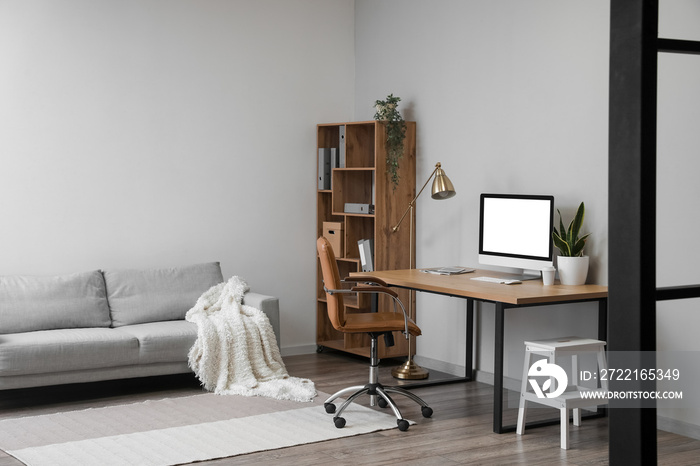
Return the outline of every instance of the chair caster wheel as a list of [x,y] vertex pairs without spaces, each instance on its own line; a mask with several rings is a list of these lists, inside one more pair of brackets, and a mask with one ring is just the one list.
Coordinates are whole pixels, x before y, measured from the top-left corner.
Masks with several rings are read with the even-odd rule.
[[333,420],[336,428],[342,428],[345,426],[346,422],[344,418],[340,417],[335,417]]
[[388,402],[383,398],[379,397],[378,401],[377,402],[379,407],[381,408],[385,408],[388,406]]
[[399,419],[398,421],[397,419],[397,424],[400,431],[407,431],[409,427],[409,422],[404,419]]
[[432,416],[433,412],[432,408],[426,406],[421,408],[421,412],[424,418],[429,418]]
[[332,403],[324,403],[324,406],[326,413],[330,414],[335,413],[336,409],[336,406]]

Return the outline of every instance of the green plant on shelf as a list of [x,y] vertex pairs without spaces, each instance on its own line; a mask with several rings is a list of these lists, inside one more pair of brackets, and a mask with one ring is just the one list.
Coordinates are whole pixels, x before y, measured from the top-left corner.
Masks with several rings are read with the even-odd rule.
[[374,120],[385,122],[387,131],[386,147],[387,157],[386,161],[389,173],[394,189],[398,186],[399,180],[399,159],[402,157],[404,149],[404,141],[406,133],[406,124],[398,109],[398,103],[401,99],[390,94],[385,100],[378,100],[374,103],[376,112],[374,116]]

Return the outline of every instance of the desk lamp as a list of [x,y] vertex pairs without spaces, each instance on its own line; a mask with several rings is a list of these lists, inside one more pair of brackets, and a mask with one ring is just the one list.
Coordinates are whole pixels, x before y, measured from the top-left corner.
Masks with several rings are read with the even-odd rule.
[[[397,232],[401,224],[410,211],[410,268],[415,268],[414,247],[413,249],[415,224],[414,215],[414,209],[416,201],[427,185],[431,178],[435,177],[432,186],[432,198],[438,200],[448,199],[455,196],[456,192],[453,185],[441,167],[441,163],[439,161],[435,166],[435,168],[418,193],[411,202],[396,226],[391,231]],[[415,364],[412,358],[411,339],[409,335],[408,346],[408,360],[402,365],[397,367],[392,370],[392,376],[401,379],[424,379],[428,377],[429,373],[427,370]],[[413,314],[412,304],[413,300],[413,290],[411,290],[409,296],[409,315]]]

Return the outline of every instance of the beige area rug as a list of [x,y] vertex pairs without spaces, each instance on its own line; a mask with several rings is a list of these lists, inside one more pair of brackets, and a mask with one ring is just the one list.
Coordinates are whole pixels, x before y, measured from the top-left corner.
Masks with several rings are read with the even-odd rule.
[[325,413],[323,402],[328,396],[320,392],[312,404],[257,397],[225,396],[206,394],[55,414],[0,420],[0,448],[30,466],[91,465],[172,465],[232,456],[363,434],[397,427],[395,416],[353,403],[343,414],[348,423],[343,429],[337,429],[332,422],[332,415]]

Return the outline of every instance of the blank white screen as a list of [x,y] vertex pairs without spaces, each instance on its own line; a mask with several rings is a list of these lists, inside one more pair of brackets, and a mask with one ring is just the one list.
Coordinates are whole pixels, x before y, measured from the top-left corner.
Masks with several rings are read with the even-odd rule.
[[528,256],[547,258],[549,254],[551,238],[550,223],[550,200],[532,199],[484,198],[483,217],[483,251]]

